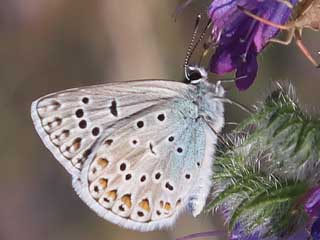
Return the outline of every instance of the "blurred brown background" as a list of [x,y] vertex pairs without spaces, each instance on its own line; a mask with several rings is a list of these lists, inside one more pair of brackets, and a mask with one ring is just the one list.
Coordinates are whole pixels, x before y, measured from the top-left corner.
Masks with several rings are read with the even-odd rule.
[[[70,178],[67,173],[46,149],[34,131],[30,116],[30,105],[33,100],[45,94],[66,88],[131,79],[154,78],[182,79],[183,73],[181,68],[192,31],[196,15],[203,11],[208,1],[198,1],[182,13],[175,22],[171,15],[181,1],[175,0],[90,0],[1,0],[0,13],[0,103],[1,119],[0,158],[2,164],[0,168],[0,240],[29,240],[48,239],[52,240],[119,239],[173,239],[186,234],[222,228],[222,221],[216,216],[200,216],[197,220],[185,214],[170,231],[140,233],[122,229],[99,218],[78,198],[72,188]],[[261,98],[269,88],[271,80],[291,80],[295,85],[301,102],[314,112],[319,112],[320,70],[315,69],[302,55],[294,45],[286,47],[275,45],[269,47],[260,58],[259,78],[249,91],[239,93],[234,89],[230,92],[229,96],[249,106]],[[320,48],[320,34],[306,31],[304,35],[305,42],[315,55]],[[239,121],[247,115],[231,106],[227,106],[226,121]]]

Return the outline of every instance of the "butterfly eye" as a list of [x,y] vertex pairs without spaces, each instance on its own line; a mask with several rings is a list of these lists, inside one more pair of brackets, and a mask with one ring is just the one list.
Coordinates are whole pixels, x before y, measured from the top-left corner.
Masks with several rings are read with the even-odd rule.
[[186,81],[189,83],[197,83],[198,81],[204,77],[202,72],[201,72],[199,68],[193,67],[188,67],[186,73]]
[[202,77],[201,73],[197,70],[193,70],[188,73],[188,77],[191,82],[197,80],[201,79]]

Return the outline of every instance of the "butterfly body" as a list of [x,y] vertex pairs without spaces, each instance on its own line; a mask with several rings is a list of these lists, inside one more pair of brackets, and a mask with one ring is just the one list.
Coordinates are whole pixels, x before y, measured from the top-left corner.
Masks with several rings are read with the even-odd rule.
[[100,216],[116,224],[133,230],[148,231],[171,226],[179,214],[187,207],[195,217],[201,212],[210,189],[210,181],[211,169],[217,137],[216,133],[220,132],[224,124],[223,113],[224,109],[220,98],[225,94],[222,87],[208,82],[204,73],[196,84],[186,84],[172,81],[152,80],[115,83],[63,91],[46,96],[35,101],[32,105],[32,117],[37,131],[47,147],[72,176],[74,188],[82,200]]

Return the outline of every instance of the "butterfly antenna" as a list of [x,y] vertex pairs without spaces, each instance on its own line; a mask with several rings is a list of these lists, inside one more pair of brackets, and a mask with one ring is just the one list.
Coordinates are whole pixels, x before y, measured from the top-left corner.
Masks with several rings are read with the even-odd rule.
[[200,36],[198,40],[194,45],[193,48],[193,52],[194,50],[199,44],[203,39],[206,34],[206,33],[208,29],[211,25],[212,24],[211,20],[208,20],[208,21],[203,31],[202,31]]
[[[194,45],[194,46],[192,51],[193,53],[196,48],[204,38],[207,32],[207,31],[211,25],[212,23],[210,19],[209,19],[199,38],[197,42]],[[203,58],[206,54],[209,47],[209,45],[207,49],[206,48],[203,54],[202,52],[202,54],[199,61],[198,65],[202,65],[201,64]]]
[[201,20],[201,15],[199,14],[196,19],[195,25],[191,41],[187,50],[186,56],[184,64],[185,75],[187,79],[188,78],[187,69],[189,62],[194,50],[194,43],[198,32],[200,20]]
[[260,22],[273,27],[283,30],[290,30],[291,26],[292,25],[283,25],[275,23],[257,15],[256,15],[245,8],[239,5],[237,5],[237,8],[245,14],[250,17]]

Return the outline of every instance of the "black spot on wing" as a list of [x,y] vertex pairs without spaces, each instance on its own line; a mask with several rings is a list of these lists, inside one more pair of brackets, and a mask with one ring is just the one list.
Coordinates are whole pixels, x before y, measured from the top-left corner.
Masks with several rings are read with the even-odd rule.
[[155,155],[156,155],[156,154],[153,147],[152,143],[149,143],[149,148],[152,154]]
[[172,185],[168,182],[166,182],[165,186],[169,191],[173,191],[174,189]]
[[118,116],[117,105],[116,101],[114,99],[111,103],[111,106],[109,108],[112,115],[116,117]]

